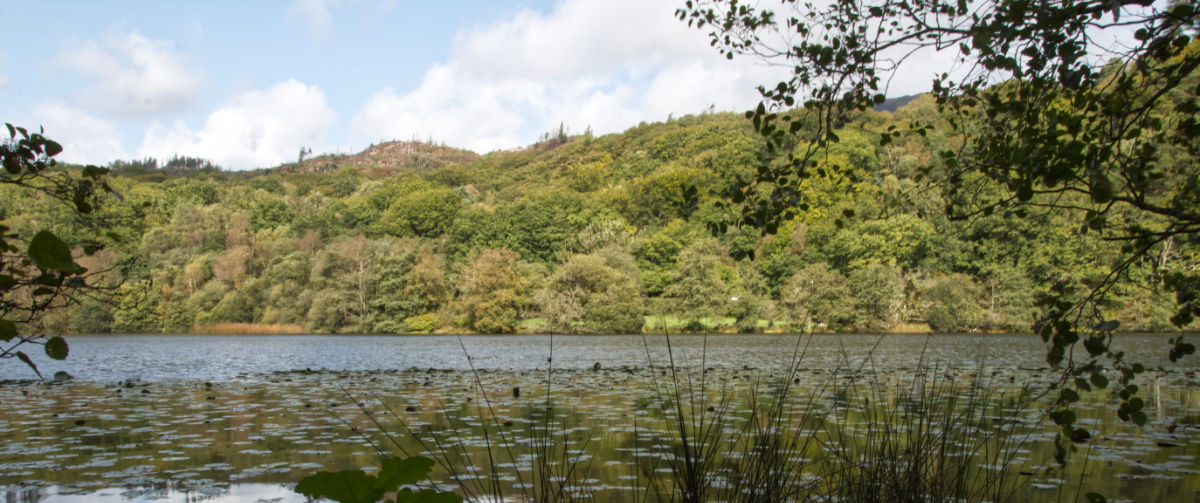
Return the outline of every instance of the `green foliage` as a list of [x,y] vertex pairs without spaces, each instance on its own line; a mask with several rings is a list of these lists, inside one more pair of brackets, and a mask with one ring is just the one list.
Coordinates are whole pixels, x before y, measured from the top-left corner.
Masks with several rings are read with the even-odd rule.
[[157,315],[158,297],[151,282],[147,281],[130,281],[117,288],[113,296],[113,334],[156,334],[160,328]]
[[441,492],[429,489],[414,492],[411,488],[400,488],[414,484],[427,476],[434,463],[432,459],[418,456],[405,459],[391,458],[385,459],[377,475],[369,475],[360,470],[349,470],[337,472],[318,472],[303,479],[296,485],[295,492],[311,498],[327,498],[340,503],[374,503],[382,500],[385,494],[396,492],[395,497],[386,500],[390,503],[461,503],[462,498],[451,492]]
[[253,322],[256,304],[258,304],[254,296],[246,289],[237,289],[227,292],[211,309],[205,323],[248,323]]
[[[48,314],[79,303],[81,293],[93,288],[89,284],[89,269],[76,262],[75,246],[85,256],[91,256],[104,247],[93,223],[82,218],[93,214],[104,194],[113,193],[104,177],[109,170],[93,166],[86,166],[74,172],[59,168],[55,156],[62,152],[62,146],[39,132],[31,133],[24,128],[6,124],[8,137],[0,142],[0,188],[13,199],[3,206],[0,214],[5,220],[0,226],[0,342],[0,358],[17,358],[39,373],[30,358],[18,348],[27,343],[42,344],[46,355],[57,360],[65,359],[70,351],[63,337],[45,335],[37,332]],[[23,220],[10,218],[10,214],[30,210],[12,204],[31,203],[33,208],[44,210],[51,227],[42,219]],[[79,222],[76,226],[62,225],[72,221]]]
[[494,248],[480,251],[460,274],[457,309],[461,317],[460,324],[479,332],[488,333],[513,333],[523,314],[533,307],[533,295],[541,281],[541,274],[514,252],[503,248]]
[[[920,172],[948,144],[951,127],[930,96],[888,114],[867,113],[847,119],[837,143],[796,186],[807,199],[767,237],[748,226],[710,227],[739,209],[719,196],[725,188],[755,178],[758,165],[780,166],[749,122],[731,114],[708,114],[636,127],[622,134],[567,141],[553,149],[493,153],[466,164],[386,177],[345,168],[333,173],[201,173],[186,177],[119,177],[114,180],[131,205],[100,205],[99,215],[113,234],[127,239],[92,257],[82,252],[90,232],[52,198],[0,184],[0,215],[12,234],[30,237],[45,229],[70,247],[72,261],[92,273],[136,260],[130,282],[144,289],[122,288],[90,310],[75,304],[55,325],[78,332],[188,332],[198,325],[219,322],[291,324],[319,333],[405,333],[454,330],[497,333],[544,330],[578,333],[640,332],[649,312],[675,329],[750,332],[764,330],[883,330],[897,323],[931,322],[945,328],[1028,331],[1037,303],[1061,294],[1080,299],[1109,272],[1103,267],[1120,255],[1120,245],[1093,231],[1083,236],[1068,211],[1039,220],[995,213],[961,221],[946,217],[947,194],[927,180],[946,181],[945,171]],[[1196,242],[1180,237],[1129,272],[1130,286],[1109,289],[1103,312],[1131,330],[1169,327],[1171,318],[1196,301],[1186,273],[1196,261]],[[930,300],[932,279],[950,277],[974,284],[977,311]],[[885,263],[901,281],[885,302],[873,298],[878,290],[851,288],[849,274]],[[940,128],[882,145],[871,132],[922,118]],[[983,185],[979,197],[995,197],[1002,188]],[[511,253],[487,266],[479,257]]]
[[440,257],[427,247],[416,249],[401,243],[400,248],[385,258],[378,269],[379,276],[377,294],[371,305],[377,311],[374,331],[383,333],[428,332],[436,328],[437,318],[433,314],[445,303],[448,292],[445,277],[445,267]]
[[703,320],[718,320],[722,319],[731,301],[731,294],[727,280],[731,278],[732,269],[727,255],[715,240],[708,239],[698,241],[682,251],[679,256],[678,266],[672,277],[672,283],[663,291],[663,297],[670,301],[666,305],[668,313],[675,313],[691,321],[693,330],[701,328]]
[[[739,207],[734,219],[772,233],[799,210],[808,212],[825,192],[804,191],[809,182],[835,175],[856,182],[869,161],[829,162],[852,137],[841,126],[852,120],[871,121],[866,110],[885,101],[887,79],[913,58],[889,54],[898,46],[910,51],[957,48],[957,66],[965,72],[936,74],[931,85],[937,112],[874,127],[880,148],[920,136],[931,154],[916,165],[913,176],[932,180],[942,188],[949,216],[956,221],[977,218],[1031,219],[1050,232],[1077,229],[1055,240],[1047,269],[1030,274],[1039,280],[1037,305],[1042,313],[1034,328],[1047,343],[1047,362],[1063,366],[1064,377],[1093,373],[1107,365],[1132,380],[1132,365],[1103,345],[1088,346],[1089,359],[1065,358],[1081,340],[1095,340],[1110,329],[1102,314],[1119,300],[1119,285],[1145,274],[1147,267],[1177,294],[1177,328],[1193,321],[1195,267],[1166,266],[1173,247],[1183,240],[1191,265],[1200,224],[1200,182],[1195,169],[1200,133],[1200,41],[1195,40],[1200,11],[1190,2],[1149,3],[1094,0],[1031,3],[1020,0],[989,0],[978,4],[940,0],[915,4],[873,0],[853,0],[819,4],[782,1],[782,13],[732,0],[690,0],[676,15],[688,25],[708,30],[712,45],[728,58],[743,55],[776,59],[793,73],[785,81],[759,88],[764,100],[747,115],[769,151],[755,176],[745,184],[731,184],[723,195]],[[930,304],[930,323],[955,326],[970,313],[950,313],[944,297],[956,288],[944,284],[927,293],[942,300]],[[1072,388],[1064,385],[1055,422],[1063,426],[1063,438],[1084,442],[1089,435],[1073,428]],[[1128,390],[1117,415],[1140,424],[1146,420],[1135,390]],[[1070,254],[1091,236],[1120,246],[1098,246],[1085,252],[1089,260],[1075,260]],[[1130,29],[1136,43],[1097,42]],[[855,310],[878,311],[881,303],[860,299]],[[1189,352],[1173,340],[1168,354],[1173,360]],[[1100,51],[1119,56],[1106,62],[1092,56]],[[909,258],[893,256],[902,267],[913,267]],[[1087,380],[1079,378],[1073,388],[1088,390]],[[861,275],[851,281],[878,284]],[[1008,258],[1015,262],[1028,254],[1019,252]],[[777,40],[800,42],[776,47]],[[881,247],[867,243],[866,252]],[[723,232],[726,222],[712,226]]]
[[849,327],[857,331],[880,332],[886,331],[899,320],[903,301],[904,285],[898,270],[894,267],[875,262],[849,273],[848,285],[852,295],[853,309]]
[[613,250],[612,255],[624,253],[624,257],[614,256],[609,259],[599,255],[575,255],[547,279],[545,287],[538,295],[538,301],[553,330],[557,332],[640,333],[644,322],[644,307],[637,282],[635,267],[623,267],[614,262],[622,261],[632,266],[632,257],[622,250]]
[[925,318],[934,332],[943,333],[956,333],[965,332],[979,327],[982,321],[984,311],[979,301],[981,293],[971,277],[961,274],[935,278],[927,285],[921,295],[924,305],[922,310]]
[[781,288],[781,300],[790,312],[792,320],[805,324],[811,323],[819,327],[823,325],[829,329],[837,329],[848,325],[851,319],[850,312],[851,299],[846,278],[836,271],[831,269],[824,263],[807,264],[789,278]]
[[504,245],[522,256],[525,260],[533,262],[551,263],[573,238],[601,213],[599,206],[593,201],[575,192],[559,190],[535,194],[497,208],[496,214],[507,231],[504,237]]
[[92,299],[86,299],[76,306],[71,308],[71,323],[70,328],[73,333],[80,334],[110,334],[113,321],[109,304]]
[[436,313],[427,313],[408,317],[403,320],[408,332],[423,333],[429,333],[438,328],[438,317]]
[[416,192],[397,199],[383,214],[378,224],[380,230],[384,233],[395,236],[408,236],[431,237],[440,236],[454,219],[462,205],[459,195],[454,190],[446,188],[434,188]]
[[274,228],[289,224],[292,218],[292,214],[283,199],[266,192],[261,192],[250,207],[250,218],[251,228],[256,231]]

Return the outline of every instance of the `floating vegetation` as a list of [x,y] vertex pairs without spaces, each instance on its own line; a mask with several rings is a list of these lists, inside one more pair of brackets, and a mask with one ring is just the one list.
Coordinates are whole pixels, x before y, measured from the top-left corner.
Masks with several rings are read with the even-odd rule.
[[[552,482],[563,495],[619,502],[633,494],[669,500],[674,491],[664,480],[701,468],[714,495],[746,490],[737,469],[771,448],[780,454],[777,466],[802,467],[786,484],[803,489],[829,482],[815,468],[824,454],[860,453],[863,457],[843,460],[844,475],[881,477],[909,463],[927,461],[910,455],[930,439],[948,439],[939,458],[969,473],[1003,473],[1020,498],[1056,500],[1058,491],[1100,492],[1114,498],[1153,501],[1200,492],[1200,464],[1194,451],[1200,442],[1200,393],[1193,378],[1177,370],[1157,372],[1147,400],[1152,421],[1142,429],[1111,418],[1111,398],[1098,393],[1080,406],[1080,421],[1095,434],[1064,469],[1053,461],[1054,434],[1031,390],[1049,388],[1055,376],[1039,369],[946,367],[920,374],[913,368],[798,368],[793,376],[764,368],[623,366],[608,363],[576,369],[463,371],[425,368],[364,372],[303,371],[250,375],[215,383],[176,381],[101,383],[77,380],[57,384],[11,383],[0,385],[0,483],[6,492],[31,501],[69,494],[100,500],[152,500],[183,492],[195,499],[297,501],[285,486],[314,471],[379,466],[379,454],[426,454],[454,465],[437,467],[431,477],[441,486],[497,495],[480,489],[497,483],[501,495],[534,495],[538,476]],[[715,420],[710,430],[681,426],[721,450],[719,462],[699,467],[703,454],[678,450],[678,428],[671,411],[678,407]],[[744,444],[747,438],[819,441],[792,448]],[[930,397],[954,405],[923,423],[904,419],[934,406]],[[987,402],[986,412],[964,422],[961,415],[971,401]],[[897,450],[893,452],[853,451],[865,445]],[[767,402],[776,403],[778,416],[767,422]],[[903,442],[879,443],[882,431]],[[488,451],[511,453],[489,463]],[[943,436],[941,428],[960,428],[954,437]],[[751,437],[745,432],[756,425],[766,428]],[[980,450],[1005,448],[1004,457]]]

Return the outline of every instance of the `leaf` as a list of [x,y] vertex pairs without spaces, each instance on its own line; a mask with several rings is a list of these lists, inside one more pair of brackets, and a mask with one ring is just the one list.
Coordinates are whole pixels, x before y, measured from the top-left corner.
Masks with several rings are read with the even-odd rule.
[[1100,174],[1096,174],[1093,178],[1090,189],[1090,194],[1092,201],[1098,204],[1105,204],[1112,200],[1113,189],[1111,181],[1106,177]]
[[1075,415],[1072,411],[1066,410],[1060,410],[1049,414],[1054,423],[1060,425],[1073,424],[1075,420]]
[[1106,503],[1106,498],[1102,495],[1096,492],[1092,492],[1085,495],[1085,501],[1088,503]]
[[1136,425],[1140,426],[1144,426],[1147,421],[1147,417],[1145,413],[1139,410],[1131,411],[1130,414],[1131,419]]
[[52,157],[62,152],[63,148],[60,144],[51,140],[47,140],[44,146],[44,151],[47,156]]
[[70,248],[56,236],[48,231],[42,230],[36,234],[29,244],[28,254],[31,260],[41,269],[47,271],[55,271],[73,274],[79,274],[86,271],[72,260]]
[[82,172],[83,176],[91,178],[96,178],[105,175],[110,171],[106,168],[102,168],[94,165],[90,165],[83,168]]
[[0,319],[0,341],[9,342],[18,334],[15,324],[8,320]]
[[318,472],[302,479],[295,488],[295,492],[313,498],[326,498],[342,503],[374,503],[383,497],[384,492],[378,488],[379,481],[376,477],[368,475],[360,470],[347,470],[338,472]]
[[25,363],[37,374],[40,379],[42,376],[38,370],[36,365],[32,361],[24,352],[19,351],[15,354],[21,361]]
[[420,456],[416,456],[406,459],[390,458],[383,461],[382,466],[378,474],[378,488],[383,492],[391,492],[404,485],[412,484],[426,477],[434,463],[432,459]]
[[1017,188],[1016,194],[1019,200],[1023,202],[1026,202],[1032,199],[1033,193],[1032,186],[1028,185],[1022,185]]
[[68,345],[63,337],[59,336],[54,336],[45,343],[44,349],[48,357],[57,360],[63,360],[67,358],[69,351]]
[[1097,356],[1106,352],[1108,348],[1104,337],[1091,337],[1084,340],[1084,345],[1089,354],[1093,356]]
[[1119,327],[1120,323],[1116,320],[1108,320],[1095,326],[1094,330],[1103,332],[1106,331],[1112,331]]
[[1080,428],[1073,431],[1070,436],[1071,441],[1075,443],[1085,443],[1091,439],[1091,433],[1085,429]]

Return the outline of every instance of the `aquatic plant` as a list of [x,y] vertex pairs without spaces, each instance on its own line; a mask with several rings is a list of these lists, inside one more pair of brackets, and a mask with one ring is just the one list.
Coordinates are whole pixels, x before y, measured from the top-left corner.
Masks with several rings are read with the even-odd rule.
[[387,503],[461,503],[462,498],[452,492],[425,489],[416,492],[402,486],[412,485],[425,478],[434,464],[432,459],[421,457],[412,457],[407,459],[391,458],[385,459],[377,475],[370,475],[360,470],[348,470],[337,472],[318,472],[303,479],[295,487],[296,492],[312,498],[323,497],[342,503],[374,503],[384,498],[385,494],[394,493]]
[[[699,367],[677,360],[670,337],[665,338],[667,362],[655,361],[644,338],[651,395],[632,401],[633,443],[628,461],[634,485],[620,488],[622,501],[736,502],[819,501],[1010,501],[1022,486],[1022,467],[1032,462],[1024,446],[1043,430],[1045,414],[1029,414],[1030,406],[1045,396],[1029,387],[1003,387],[984,374],[982,363],[974,374],[952,375],[953,369],[922,363],[913,370],[891,375],[873,370],[870,355],[855,363],[847,361],[832,375],[808,382],[801,366],[811,337],[798,336],[788,366],[770,375],[746,371],[717,380],[706,366],[707,345],[702,346]],[[472,365],[475,416],[456,415],[439,402],[444,421],[412,425],[381,399],[375,397],[399,422],[401,434],[414,441],[467,501],[594,501],[599,480],[593,477],[588,434],[578,434],[566,415],[555,408],[555,371],[551,349],[540,398],[516,411],[500,411],[477,371]],[[402,455],[411,455],[393,432],[361,401],[355,400],[376,428]],[[645,426],[661,421],[660,429]],[[747,386],[734,384],[742,376]]]

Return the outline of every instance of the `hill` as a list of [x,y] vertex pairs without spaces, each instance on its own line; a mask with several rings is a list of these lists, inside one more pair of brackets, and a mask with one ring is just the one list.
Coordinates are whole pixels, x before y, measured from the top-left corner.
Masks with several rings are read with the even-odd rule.
[[[349,156],[328,155],[257,172],[225,172],[197,160],[171,160],[179,174],[170,176],[152,162],[127,163],[110,181],[125,201],[113,201],[97,210],[113,240],[103,252],[79,260],[92,271],[128,271],[111,284],[111,298],[86,299],[42,323],[58,333],[159,333],[210,332],[253,324],[267,330],[320,333],[482,332],[633,333],[665,330],[706,331],[818,330],[862,332],[930,329],[941,332],[1027,330],[1037,301],[1058,285],[1089,285],[1106,273],[1107,261],[1120,246],[1099,233],[1083,233],[1071,214],[1048,212],[1035,224],[997,212],[968,219],[950,219],[940,181],[954,174],[936,163],[936,153],[952,141],[932,101],[925,97],[887,114],[867,111],[838,131],[839,140],[815,165],[813,177],[791,184],[804,198],[772,236],[724,223],[738,209],[719,195],[723,188],[745,183],[773,162],[764,141],[741,114],[706,114],[635,126],[619,134],[557,137],[526,148],[483,155],[429,143],[388,142]],[[1180,242],[1161,250],[1162,261],[1138,265],[1147,283],[1108,292],[1109,318],[1121,320],[1123,330],[1168,330],[1174,301],[1153,284],[1165,264],[1183,264],[1197,253],[1194,244]],[[87,236],[37,193],[0,191],[0,225],[27,235],[51,214],[56,233],[72,244]],[[936,129],[881,144],[879,133],[920,117]]]
[[306,159],[301,162],[285,164],[268,171],[283,173],[330,173],[345,167],[351,168],[369,176],[378,177],[390,176],[402,173],[415,173],[428,171],[447,166],[466,163],[476,160],[481,156],[471,151],[427,142],[407,141],[393,141],[372,145],[360,153],[350,155],[326,154]]

